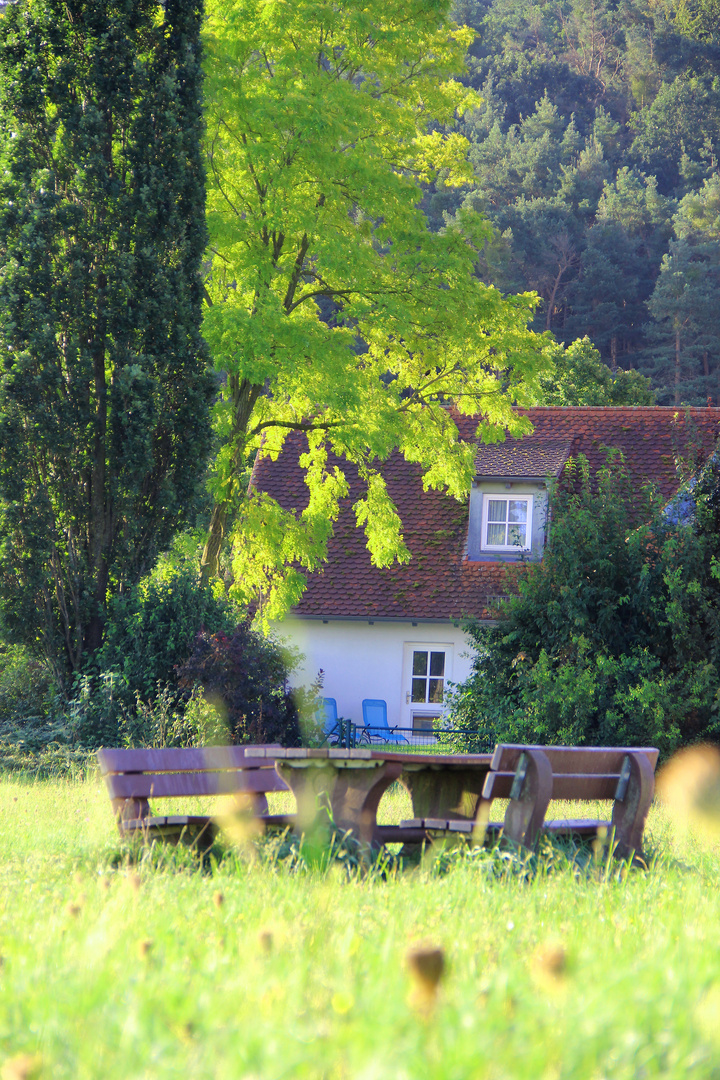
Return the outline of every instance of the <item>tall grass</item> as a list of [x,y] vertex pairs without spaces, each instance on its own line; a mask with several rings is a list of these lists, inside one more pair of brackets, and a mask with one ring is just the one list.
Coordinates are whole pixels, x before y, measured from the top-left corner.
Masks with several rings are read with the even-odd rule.
[[[556,847],[526,865],[501,852],[452,853],[403,871],[347,872],[339,859],[320,872],[266,844],[250,855],[219,850],[203,865],[187,853],[169,848],[132,854],[118,842],[106,795],[97,780],[41,781],[7,777],[0,786],[0,1075],[105,1080],[136,1078],[328,1078],[561,1078],[716,1077],[720,1056],[719,852],[678,835],[660,809],[653,809],[648,830],[649,870],[642,872]],[[406,956],[411,943],[428,941],[445,949],[447,968],[434,1009],[413,1005]],[[407,816],[402,791],[393,792],[385,820]]]

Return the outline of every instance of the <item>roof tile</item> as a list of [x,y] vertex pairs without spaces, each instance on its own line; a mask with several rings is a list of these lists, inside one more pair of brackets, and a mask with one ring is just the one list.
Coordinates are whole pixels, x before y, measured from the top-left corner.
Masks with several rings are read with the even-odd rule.
[[[456,619],[468,616],[490,617],[492,603],[511,589],[519,564],[496,561],[469,561],[465,556],[467,533],[467,506],[438,491],[423,491],[420,468],[395,453],[382,470],[404,526],[405,540],[413,556],[410,563],[381,569],[372,566],[362,530],[356,527],[352,506],[363,491],[355,470],[343,463],[351,491],[341,502],[341,512],[329,546],[327,566],[308,577],[308,586],[295,612],[306,617],[344,618]],[[674,463],[694,445],[708,450],[715,442],[720,426],[720,408],[689,409],[684,412],[662,407],[548,407],[523,410],[533,424],[533,435],[478,448],[478,473],[512,477],[557,475],[567,457],[584,453],[594,474],[605,462],[605,448],[615,447],[623,453],[629,473],[637,483],[653,480],[666,499],[677,490],[680,480]],[[253,472],[253,486],[274,496],[287,509],[301,510],[307,503],[307,489],[297,460],[304,447],[304,437],[292,435],[277,460],[259,459]],[[457,417],[461,437],[472,442],[476,423],[471,418]]]

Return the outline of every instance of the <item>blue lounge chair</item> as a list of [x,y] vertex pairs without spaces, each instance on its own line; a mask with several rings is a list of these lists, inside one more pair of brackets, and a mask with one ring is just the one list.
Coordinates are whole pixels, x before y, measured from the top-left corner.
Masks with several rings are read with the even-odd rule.
[[323,726],[324,742],[333,739],[337,742],[340,733],[339,729],[336,698],[322,698],[322,705],[321,716],[323,720]]
[[362,702],[363,720],[370,742],[389,743],[402,743],[407,744],[409,740],[395,730],[389,728],[387,718],[387,705],[384,700],[376,699],[364,699]]

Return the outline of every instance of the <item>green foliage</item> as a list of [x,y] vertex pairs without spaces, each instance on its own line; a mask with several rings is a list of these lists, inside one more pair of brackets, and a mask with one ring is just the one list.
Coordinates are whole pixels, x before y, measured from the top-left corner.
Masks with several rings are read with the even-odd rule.
[[215,740],[227,726],[215,719],[211,707],[178,689],[176,668],[190,656],[200,631],[232,631],[237,619],[225,598],[217,598],[201,583],[193,558],[171,553],[134,587],[111,601],[106,641],[75,678],[68,696],[55,691],[48,665],[36,661],[26,648],[5,645],[0,653],[0,741],[34,753],[54,744],[88,748],[111,745],[193,745]]
[[637,371],[618,369],[613,373],[601,360],[598,352],[587,337],[573,343],[566,348],[554,346],[548,350],[552,356],[554,368],[552,375],[546,375],[541,381],[542,393],[541,404],[564,406],[598,406],[651,405],[655,404],[655,396],[648,379]]
[[61,698],[57,693],[49,665],[38,660],[24,646],[0,645],[0,757],[13,760],[8,768],[20,768],[26,757],[51,748],[67,750],[71,739],[67,718],[63,713]]
[[69,746],[64,743],[46,740],[35,746],[31,743],[0,737],[0,768],[5,775],[12,775],[24,781],[34,782],[52,780],[66,784],[70,781],[76,783],[90,779],[94,782],[97,778],[98,766],[95,752]]
[[0,725],[9,722],[21,722],[28,717],[42,714],[45,710],[47,700],[51,692],[51,674],[47,666],[33,657],[26,648],[0,643]]
[[[430,182],[423,202],[433,229],[442,229],[463,208],[485,212],[495,230],[478,255],[481,279],[505,291],[536,290],[541,298],[533,327],[552,330],[563,343],[588,336],[612,370],[637,368],[651,380],[663,403],[675,400],[673,360],[668,368],[661,339],[672,317],[673,297],[661,289],[648,309],[672,237],[673,215],[684,195],[696,196],[705,181],[717,176],[720,133],[720,64],[716,20],[717,0],[628,0],[619,5],[611,0],[563,0],[555,5],[533,0],[456,0],[454,17],[475,31],[467,56],[467,82],[484,100],[448,128],[467,137],[473,176],[468,184],[451,190]],[[699,404],[717,396],[720,349],[713,341],[707,349],[688,348],[680,365],[679,402]]]
[[720,356],[720,331],[718,327],[718,311],[720,299],[720,178],[716,176],[706,181],[698,192],[689,194],[680,202],[674,221],[677,240],[671,242],[669,252],[663,257],[660,273],[647,307],[655,320],[648,335],[651,346],[655,382],[660,385],[659,402],[678,405],[683,400],[693,404],[704,404],[708,398],[720,398],[720,371],[715,364],[715,358]]
[[253,630],[247,620],[228,635],[221,632],[213,635],[205,632],[198,635],[192,655],[178,670],[179,684],[188,691],[201,690],[205,700],[221,712],[225,725],[225,741],[231,743],[279,743],[285,746],[300,746],[299,709],[287,683],[295,658],[270,639]]
[[176,685],[176,667],[185,662],[192,652],[199,632],[231,632],[238,618],[225,598],[215,596],[209,586],[201,582],[195,563],[189,559],[173,566],[162,562],[136,585],[111,601],[105,642],[93,659],[93,670],[118,672],[125,687],[123,698],[149,700],[155,693],[157,685]]
[[663,83],[650,107],[642,111],[635,121],[636,136],[632,145],[632,152],[643,166],[655,175],[662,190],[667,191],[679,188],[681,181],[682,157],[684,153],[696,160],[708,146],[717,147],[720,143],[720,85],[714,80],[685,77]]
[[552,531],[542,564],[533,564],[517,580],[518,593],[499,609],[497,626],[472,628],[477,651],[471,678],[456,690],[451,711],[461,731],[481,727],[490,741],[602,745],[657,745],[665,757],[680,744],[717,737],[720,694],[720,641],[718,563],[720,552],[720,462],[715,454],[702,469],[692,491],[696,506],[694,523],[673,525],[650,490],[638,490],[618,458],[610,456],[593,489],[582,457],[577,464],[576,482],[558,487],[552,495]]
[[108,597],[133,585],[151,566],[180,523],[192,513],[209,448],[208,404],[213,391],[200,332],[200,263],[206,243],[203,184],[199,3],[97,0],[88,3],[26,0],[6,7],[0,18],[0,525],[0,599],[6,630],[50,659],[59,679],[101,645]]
[[66,720],[66,739],[74,745],[86,749],[96,749],[102,746],[117,746],[120,742],[120,734],[126,713],[129,689],[125,680],[115,671],[109,670],[98,673],[79,673],[74,680],[72,696],[65,706],[64,713]]
[[188,699],[179,697],[176,689],[159,684],[154,698],[145,702],[137,694],[133,709],[124,711],[118,726],[120,744],[129,747],[190,747],[214,745],[228,745],[227,723],[221,711],[207,701],[200,690],[193,691]]
[[[363,5],[249,0],[209,3],[207,28],[208,218],[212,255],[204,329],[217,367],[227,374],[222,397],[214,413],[221,446],[212,481],[215,506],[204,561],[207,573],[216,572],[224,534],[234,532],[234,593],[242,603],[262,597],[262,615],[277,615],[295,601],[304,585],[302,570],[319,566],[347,484],[342,467],[328,464],[328,451],[357,466],[366,491],[354,508],[376,565],[409,558],[397,513],[378,467],[395,448],[422,467],[425,484],[464,498],[472,471],[473,447],[461,444],[448,405],[481,418],[480,433],[489,440],[521,423],[511,410],[512,400],[527,401],[542,364],[540,344],[526,329],[535,301],[529,294],[506,298],[474,277],[474,264],[490,233],[485,220],[468,207],[443,232],[431,232],[421,208],[422,182],[452,189],[470,178],[463,135],[439,130],[479,101],[456,80],[473,33],[448,22],[449,0],[371,0]],[[278,454],[290,429],[307,432],[308,450],[301,460],[310,494],[308,507],[298,518],[267,498],[247,498],[237,476],[250,453]]]

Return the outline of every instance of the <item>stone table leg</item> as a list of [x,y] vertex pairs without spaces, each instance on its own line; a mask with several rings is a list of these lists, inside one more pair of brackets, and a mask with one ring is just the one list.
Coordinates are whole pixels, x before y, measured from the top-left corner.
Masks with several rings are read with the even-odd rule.
[[292,762],[281,760],[276,762],[277,771],[295,794],[298,808],[298,827],[300,831],[311,832],[321,824],[323,806],[328,809],[335,827],[348,832],[360,841],[370,844],[374,841],[377,821],[377,809],[382,796],[392,782],[401,776],[402,763],[364,760],[360,761],[300,759]]
[[400,780],[411,796],[414,818],[431,818],[474,821],[477,815],[487,770],[455,768],[436,768],[414,764],[404,767]]

